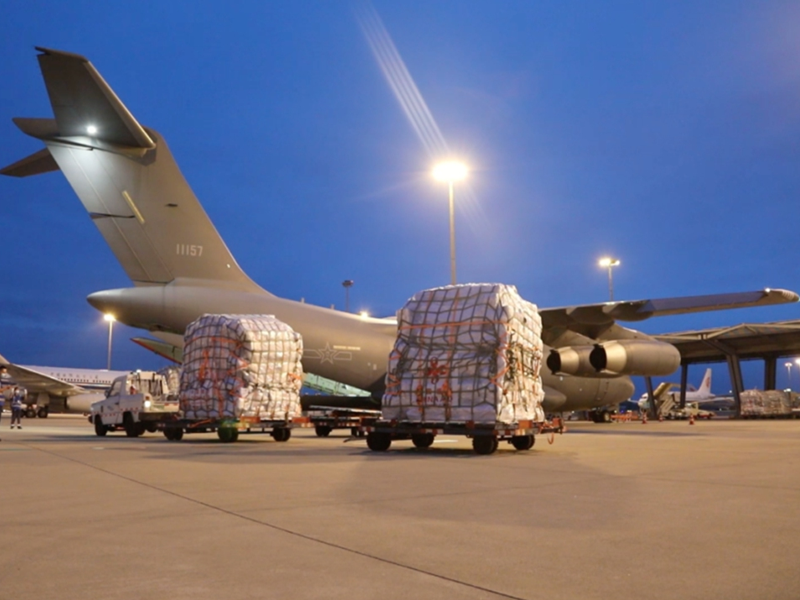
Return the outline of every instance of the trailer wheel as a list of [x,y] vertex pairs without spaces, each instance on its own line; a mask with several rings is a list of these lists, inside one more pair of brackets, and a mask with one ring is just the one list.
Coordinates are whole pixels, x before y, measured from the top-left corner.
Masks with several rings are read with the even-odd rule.
[[39,418],[47,418],[49,414],[49,407],[45,406],[40,408],[39,407],[37,414]]
[[220,427],[217,431],[218,436],[220,440],[224,443],[230,443],[235,442],[238,438],[238,429],[231,427]]
[[431,433],[426,433],[422,434],[412,434],[411,438],[414,446],[421,449],[425,449],[430,447],[433,444],[435,436]]
[[157,430],[157,424],[154,422],[147,422],[145,426],[146,431],[150,433],[155,433]]
[[498,447],[498,439],[493,435],[478,435],[473,438],[472,444],[475,452],[480,455],[489,455],[494,453]]
[[104,437],[107,433],[107,427],[102,423],[102,419],[98,414],[94,420],[94,424],[95,434],[100,437]]
[[315,425],[315,432],[318,437],[328,437],[332,430],[331,426],[321,425]]
[[534,435],[521,435],[519,436],[513,436],[511,439],[511,443],[517,451],[518,450],[523,451],[531,449],[535,443],[535,439]]
[[370,432],[367,436],[367,445],[370,450],[382,452],[387,450],[390,448],[392,440],[391,435],[387,433],[377,432]]
[[291,429],[284,427],[275,427],[271,433],[271,434],[275,441],[280,442],[285,442],[289,440],[291,436]]

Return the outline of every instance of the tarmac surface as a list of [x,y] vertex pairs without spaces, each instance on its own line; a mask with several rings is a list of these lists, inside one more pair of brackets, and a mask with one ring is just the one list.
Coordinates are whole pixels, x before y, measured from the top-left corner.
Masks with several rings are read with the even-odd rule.
[[414,449],[410,442],[395,442],[387,453],[370,452],[363,441],[346,442],[346,431],[317,439],[312,430],[296,430],[291,440],[282,444],[265,435],[242,435],[237,443],[221,444],[213,433],[187,436],[180,442],[170,442],[158,433],[131,440],[119,432],[98,439],[84,417],[51,415],[47,420],[23,420],[23,430],[9,430],[5,413],[0,428],[0,599],[117,599],[294,598],[601,599],[797,599],[800,589],[800,420],[591,424],[575,423],[551,445],[540,435],[533,450],[521,453],[504,443],[494,456],[476,456],[465,438],[441,437],[427,452]]

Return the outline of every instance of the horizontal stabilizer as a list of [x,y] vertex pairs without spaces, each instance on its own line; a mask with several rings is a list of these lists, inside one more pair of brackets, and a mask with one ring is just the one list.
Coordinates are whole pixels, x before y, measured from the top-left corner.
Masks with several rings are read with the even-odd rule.
[[56,120],[59,134],[63,137],[89,136],[115,145],[147,149],[155,148],[155,143],[124,105],[90,62],[86,58],[76,54],[36,47],[41,53],[38,58]]
[[59,168],[48,149],[45,148],[0,170],[0,174],[16,177],[26,177],[58,170]]

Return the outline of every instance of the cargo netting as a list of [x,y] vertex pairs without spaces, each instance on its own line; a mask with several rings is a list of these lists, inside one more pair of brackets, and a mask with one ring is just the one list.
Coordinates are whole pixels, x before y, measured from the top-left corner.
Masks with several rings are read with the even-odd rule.
[[205,315],[188,325],[184,338],[183,365],[180,377],[180,407],[186,419],[214,419],[251,417],[261,420],[288,420],[301,415],[300,394],[303,375],[301,361],[303,348],[302,337],[290,327],[271,315]]
[[740,395],[742,416],[786,416],[792,414],[792,400],[790,394],[784,391],[778,390],[744,390]]
[[423,291],[412,297],[398,313],[397,339],[390,355],[382,406],[382,419],[390,420],[435,423],[464,422],[509,424],[525,420],[544,421],[542,405],[544,396],[540,372],[542,361],[541,319],[535,305],[521,298],[514,286],[499,284],[469,284],[443,287]]

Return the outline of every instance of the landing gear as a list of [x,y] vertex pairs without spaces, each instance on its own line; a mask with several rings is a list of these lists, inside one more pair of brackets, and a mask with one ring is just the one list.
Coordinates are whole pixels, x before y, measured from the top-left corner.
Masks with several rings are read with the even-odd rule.
[[475,452],[480,455],[489,455],[494,453],[498,447],[498,439],[493,435],[476,435],[473,439],[472,444]]
[[589,411],[589,416],[592,421],[596,423],[612,423],[612,414],[610,411],[603,409],[595,409]]
[[24,412],[25,417],[31,419],[35,418],[36,416],[36,408],[31,406],[32,407],[27,407]]
[[434,434],[428,433],[422,434],[412,434],[411,439],[414,446],[421,449],[425,449],[430,447],[433,443],[435,438]]
[[535,443],[535,438],[533,434],[527,435],[513,436],[511,439],[511,443],[517,451],[518,450],[523,451],[531,449]]
[[48,406],[44,406],[39,408],[37,412],[37,416],[40,418],[47,418],[49,414],[49,408]]

